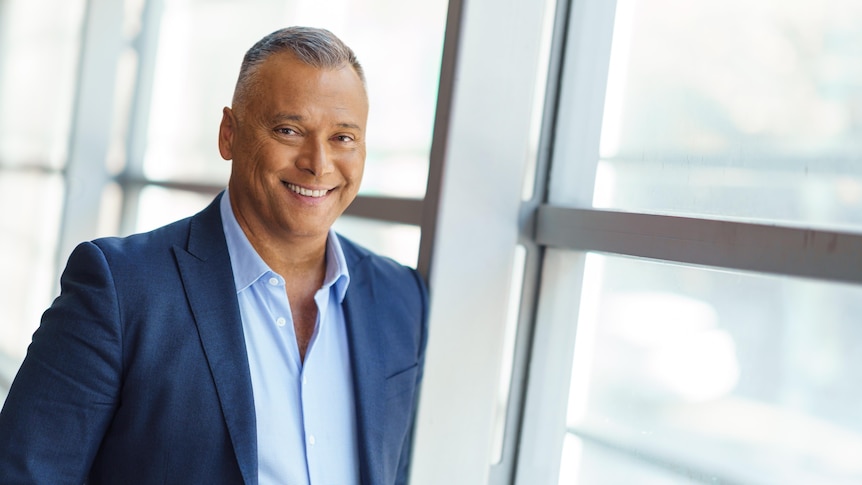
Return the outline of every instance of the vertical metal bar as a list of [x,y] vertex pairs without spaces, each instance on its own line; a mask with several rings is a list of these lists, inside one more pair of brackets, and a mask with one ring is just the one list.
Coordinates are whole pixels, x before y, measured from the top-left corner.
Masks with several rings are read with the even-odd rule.
[[122,191],[122,203],[120,229],[121,234],[133,233],[137,225],[138,206],[142,188],[141,184],[133,182],[144,179],[144,159],[148,138],[149,121],[152,102],[153,85],[162,16],[164,11],[164,0],[145,0],[141,23],[141,29],[133,44],[138,56],[138,64],[126,143],[126,163],[124,171],[119,180]]
[[547,73],[535,166],[535,174],[530,198],[522,203],[519,224],[521,231],[520,242],[526,249],[526,257],[516,344],[514,349],[509,408],[506,424],[506,430],[500,466],[491,469],[491,485],[506,485],[514,483],[519,457],[530,362],[533,348],[533,341],[544,259],[544,247],[536,243],[536,214],[540,206],[546,201],[549,182],[550,162],[552,157],[559,100],[571,0],[558,0],[549,3],[553,8],[553,20],[547,64]]
[[455,81],[457,73],[458,50],[460,39],[463,0],[449,0],[443,48],[434,126],[429,161],[429,170],[424,200],[417,270],[429,281],[432,267],[433,246],[436,233],[440,201],[440,194],[445,165],[449,131],[448,127],[451,119]]
[[[566,414],[572,363],[586,259],[584,252],[571,255],[545,249],[540,274],[542,287],[537,293],[538,303],[535,311],[533,340],[528,372],[515,485],[549,485],[557,483],[563,440],[566,430]],[[556,103],[557,112],[552,130],[551,161],[547,171],[544,200],[559,200],[564,198],[591,205],[601,132],[601,126],[616,7],[616,0],[572,0],[568,10],[568,22],[565,26],[562,66]],[[566,289],[565,295],[557,294],[562,287]]]
[[69,144],[69,157],[65,168],[66,190],[58,243],[58,264],[62,267],[68,255],[79,242],[93,238],[97,233],[100,206],[103,190],[109,179],[106,162],[110,140],[117,66],[122,49],[123,2],[112,0],[88,0],[86,7],[82,29],[82,39],[75,99]]
[[[418,418],[412,477],[414,485],[443,483],[481,485],[490,480],[494,447],[494,409],[498,409],[506,333],[516,248],[520,235],[518,223],[533,135],[536,83],[544,83],[544,75],[537,75],[545,16],[545,2],[501,2],[492,0],[453,3],[450,18],[459,18],[457,29],[452,22],[448,25],[445,74],[451,81],[451,92],[444,92],[446,110],[438,113],[426,206],[426,222],[434,221],[432,227],[423,226],[422,270],[429,271],[432,300],[427,362]],[[429,265],[429,250],[432,243],[434,263]]]

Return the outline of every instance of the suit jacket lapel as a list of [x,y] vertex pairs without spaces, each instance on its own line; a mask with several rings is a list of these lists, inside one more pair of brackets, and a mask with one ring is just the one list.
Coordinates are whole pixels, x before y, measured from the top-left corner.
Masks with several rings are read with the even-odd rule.
[[378,327],[375,323],[377,310],[381,302],[377,301],[370,280],[370,276],[363,270],[361,261],[352,250],[343,244],[350,274],[350,282],[344,301],[344,309],[354,382],[354,392],[356,401],[361,483],[366,485],[382,483],[384,470],[383,461],[385,454],[383,448],[385,411],[382,397],[384,392],[385,366],[383,351],[379,344],[382,340],[374,333]]
[[257,460],[256,420],[250,376],[240,314],[229,256],[224,236],[219,207],[220,196],[203,211],[191,219],[188,249],[174,247],[175,255],[205,354],[214,379],[222,410],[240,469],[246,484],[257,484],[258,471]]

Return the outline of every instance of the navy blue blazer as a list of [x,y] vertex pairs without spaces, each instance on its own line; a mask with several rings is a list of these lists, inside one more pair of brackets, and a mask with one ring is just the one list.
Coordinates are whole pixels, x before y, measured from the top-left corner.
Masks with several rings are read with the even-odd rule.
[[[61,294],[44,314],[0,415],[0,483],[77,484],[257,484],[256,421],[248,363],[235,287],[218,205],[219,197],[199,214],[156,230],[126,238],[108,238],[82,244],[74,250],[61,279]],[[417,392],[422,374],[427,328],[427,293],[421,277],[414,271],[341,239],[351,278],[344,303],[356,398],[361,484],[382,485],[406,483]]]

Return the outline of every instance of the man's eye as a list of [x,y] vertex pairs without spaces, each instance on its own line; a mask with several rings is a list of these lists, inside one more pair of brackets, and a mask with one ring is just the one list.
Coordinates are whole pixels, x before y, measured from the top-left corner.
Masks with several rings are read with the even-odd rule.
[[290,128],[278,128],[276,131],[281,134],[286,135],[293,135],[298,133],[294,130]]
[[339,141],[344,142],[349,142],[353,141],[353,137],[352,137],[348,135],[339,135],[335,138]]

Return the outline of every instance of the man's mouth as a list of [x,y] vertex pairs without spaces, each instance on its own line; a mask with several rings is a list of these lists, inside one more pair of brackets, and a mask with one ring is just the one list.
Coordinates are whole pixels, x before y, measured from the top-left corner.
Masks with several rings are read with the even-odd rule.
[[313,190],[309,189],[290,183],[285,183],[286,187],[293,192],[303,196],[315,198],[319,198],[324,196],[328,194],[329,190],[324,189],[318,190]]

